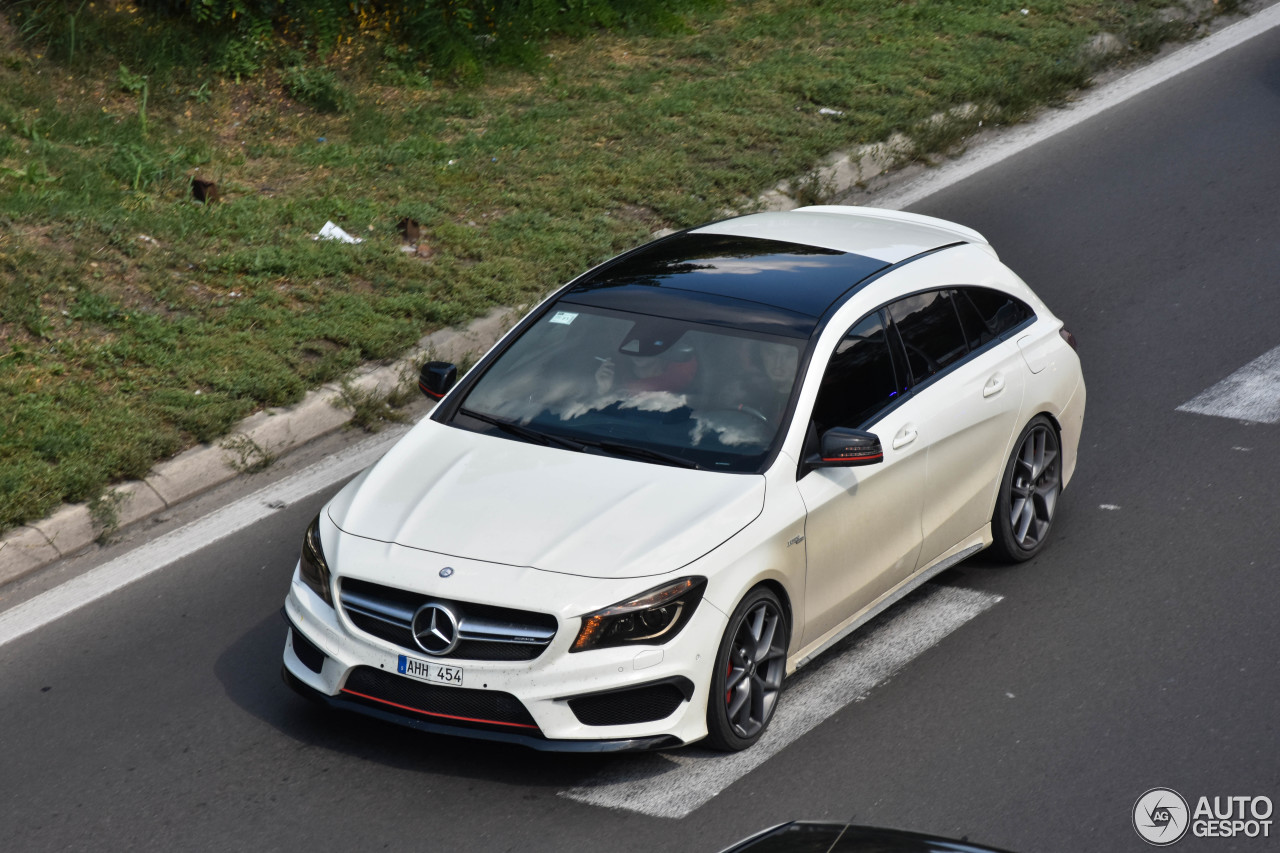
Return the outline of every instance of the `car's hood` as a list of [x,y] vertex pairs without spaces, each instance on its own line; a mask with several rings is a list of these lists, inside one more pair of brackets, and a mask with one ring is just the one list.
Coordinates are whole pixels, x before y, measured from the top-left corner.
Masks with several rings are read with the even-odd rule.
[[451,556],[584,576],[608,578],[638,577],[675,571],[713,549],[749,524],[762,510],[765,485],[762,476],[699,471],[569,451],[469,432],[427,420],[417,426],[376,464],[350,483],[329,505],[329,516],[339,529],[353,535]]

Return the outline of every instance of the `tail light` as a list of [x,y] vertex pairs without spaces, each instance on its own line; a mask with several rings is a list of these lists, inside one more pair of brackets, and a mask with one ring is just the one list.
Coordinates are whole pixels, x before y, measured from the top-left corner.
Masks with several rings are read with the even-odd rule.
[[1060,329],[1060,334],[1064,341],[1070,345],[1073,350],[1077,350],[1077,343],[1074,335],[1064,327]]

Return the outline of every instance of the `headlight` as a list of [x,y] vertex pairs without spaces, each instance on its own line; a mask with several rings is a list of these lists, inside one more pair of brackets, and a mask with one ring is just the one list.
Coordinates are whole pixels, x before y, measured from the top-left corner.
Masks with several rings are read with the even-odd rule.
[[318,514],[308,527],[304,535],[301,552],[299,571],[301,580],[327,603],[332,607],[333,603],[330,587],[330,570],[324,555],[320,535],[320,515]]
[[583,616],[581,629],[570,650],[576,652],[592,649],[633,644],[663,644],[675,636],[691,618],[704,593],[706,578],[689,576],[650,590],[632,599]]

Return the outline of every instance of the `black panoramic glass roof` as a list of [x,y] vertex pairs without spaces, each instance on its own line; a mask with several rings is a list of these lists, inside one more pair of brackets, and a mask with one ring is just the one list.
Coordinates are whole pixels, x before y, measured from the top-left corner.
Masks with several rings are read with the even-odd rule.
[[[838,298],[862,280],[889,265],[885,261],[849,253],[779,241],[725,235],[688,233],[654,244],[620,260],[574,286],[564,299],[650,314],[657,305],[687,299],[703,313],[743,313],[747,325],[763,328],[771,326],[812,329],[815,323]],[[730,318],[706,317],[707,322],[728,322]]]

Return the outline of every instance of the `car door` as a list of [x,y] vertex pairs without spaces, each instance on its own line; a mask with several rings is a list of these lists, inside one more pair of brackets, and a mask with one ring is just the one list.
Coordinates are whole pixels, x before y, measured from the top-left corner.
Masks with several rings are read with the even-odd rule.
[[988,326],[965,289],[942,289],[914,295],[891,304],[886,310],[905,347],[911,376],[911,395],[928,461],[921,518],[923,540],[917,568],[924,567],[973,535],[990,521],[994,498],[1017,424],[1023,393],[1025,369],[1015,343],[995,334],[1000,322],[994,316]]
[[810,442],[831,426],[874,429],[883,441],[884,461],[873,465],[850,468],[817,468],[802,475],[796,484],[807,511],[805,531],[806,562],[804,646],[823,638],[846,620],[873,603],[914,569],[921,541],[920,517],[925,481],[925,456],[914,439],[908,407],[899,406],[906,374],[900,358],[893,358],[885,315],[877,310],[850,328],[837,345],[825,369],[809,424]]

